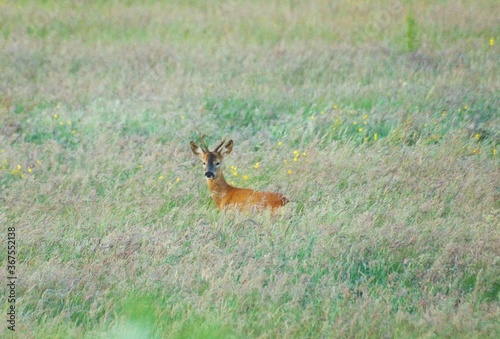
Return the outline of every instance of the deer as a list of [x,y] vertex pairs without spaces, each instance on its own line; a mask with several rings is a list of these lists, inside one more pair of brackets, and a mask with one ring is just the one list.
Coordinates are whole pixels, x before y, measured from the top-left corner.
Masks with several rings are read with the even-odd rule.
[[225,143],[226,138],[223,138],[221,143],[212,151],[209,150],[204,141],[204,135],[200,135],[200,142],[201,147],[191,140],[190,144],[191,150],[195,155],[200,157],[203,163],[204,176],[206,180],[210,193],[218,209],[221,211],[227,208],[236,208],[242,211],[255,209],[259,210],[270,209],[273,215],[278,208],[290,202],[283,194],[279,193],[258,191],[251,189],[234,187],[227,183],[224,177],[222,165],[223,159],[231,153],[233,148],[233,139]]

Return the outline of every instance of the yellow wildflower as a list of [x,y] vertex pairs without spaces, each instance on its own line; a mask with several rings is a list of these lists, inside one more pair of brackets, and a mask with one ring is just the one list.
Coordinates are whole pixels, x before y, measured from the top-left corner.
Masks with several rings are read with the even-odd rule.
[[247,175],[245,175],[243,176],[244,180],[248,180],[249,178],[249,176]]
[[280,140],[278,143],[278,146],[282,146],[282,142]]
[[373,137],[374,141],[377,141],[378,137],[378,134],[376,133],[375,132]]
[[289,169],[287,172],[287,174],[290,174],[288,175],[292,174],[292,170]]
[[54,119],[58,119],[59,115],[58,117],[58,114],[54,114],[53,118],[54,116]]
[[259,167],[259,162],[257,162],[254,167],[256,169],[260,168]]
[[489,41],[489,45],[492,46],[495,44],[495,41],[494,37],[491,37]]

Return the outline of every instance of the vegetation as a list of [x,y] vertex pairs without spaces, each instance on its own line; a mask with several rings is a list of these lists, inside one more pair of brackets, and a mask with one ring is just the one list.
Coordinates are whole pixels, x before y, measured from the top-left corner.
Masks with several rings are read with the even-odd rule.
[[[497,338],[500,334],[499,159],[500,98],[498,1],[236,1],[1,1],[0,9],[0,224],[16,228],[17,262],[16,336],[58,338],[252,338],[379,337],[402,338],[432,337]],[[213,145],[227,134],[236,143],[225,163],[225,177],[237,186],[284,192],[291,201],[274,219],[269,213],[218,212],[210,196],[198,162],[188,147],[203,131]],[[5,315],[9,306],[5,293],[0,295]],[[4,321],[2,336],[13,335]],[[8,262],[5,249],[0,252],[1,264]]]

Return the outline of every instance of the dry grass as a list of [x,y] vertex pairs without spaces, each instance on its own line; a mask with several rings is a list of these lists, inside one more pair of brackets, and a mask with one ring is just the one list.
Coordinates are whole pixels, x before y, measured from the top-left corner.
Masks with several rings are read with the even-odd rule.
[[[172,337],[176,338],[263,337],[498,337],[500,271],[498,154],[500,91],[498,57],[499,28],[495,21],[499,8],[495,1],[424,2],[348,1],[333,3],[318,0],[273,2],[144,2],[125,5],[94,2],[0,2],[0,222],[16,227],[18,243],[17,337]],[[201,130],[215,140],[227,134],[236,142],[233,153],[226,161],[226,178],[239,186],[284,192],[292,201],[275,219],[266,214],[219,213],[210,199],[199,165],[188,146]]]

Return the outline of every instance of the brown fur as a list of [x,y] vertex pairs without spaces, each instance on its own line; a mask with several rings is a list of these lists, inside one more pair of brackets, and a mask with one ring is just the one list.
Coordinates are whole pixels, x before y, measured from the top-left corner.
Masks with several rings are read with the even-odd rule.
[[271,208],[272,212],[290,201],[285,196],[279,193],[255,191],[251,189],[239,188],[234,187],[228,184],[224,178],[221,164],[224,157],[231,153],[233,144],[232,139],[224,146],[224,141],[212,152],[206,147],[201,137],[202,148],[198,147],[194,142],[191,142],[191,148],[194,154],[200,156],[204,164],[204,170],[212,172],[215,175],[213,179],[207,179],[207,183],[211,194],[219,210],[222,210],[229,207],[235,207],[241,210],[264,209]]

